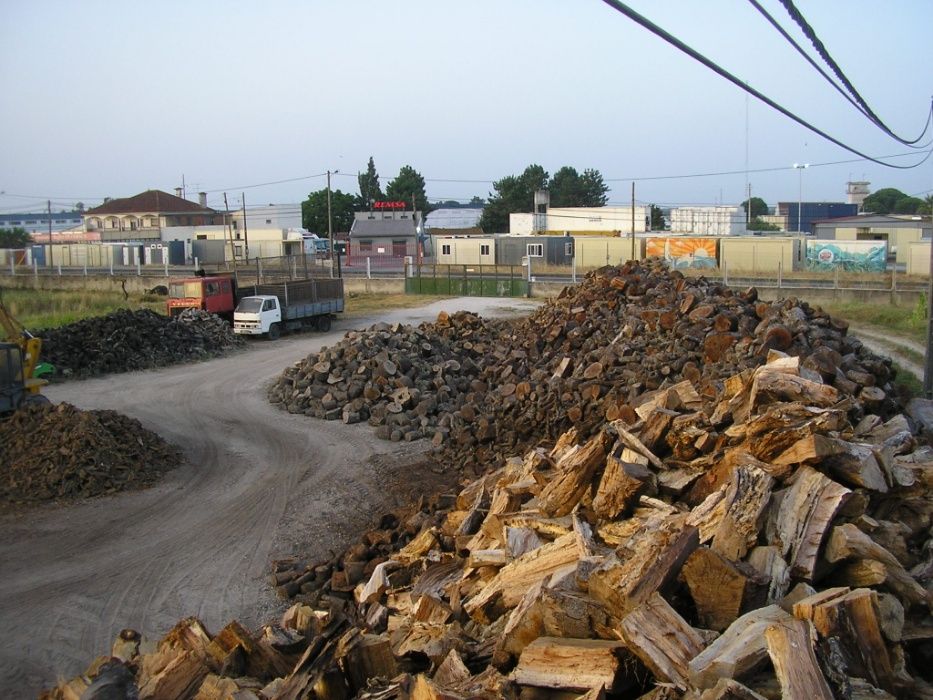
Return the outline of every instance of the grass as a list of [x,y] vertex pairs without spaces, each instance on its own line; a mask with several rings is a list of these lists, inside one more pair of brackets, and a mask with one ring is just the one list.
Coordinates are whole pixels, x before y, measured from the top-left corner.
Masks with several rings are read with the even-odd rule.
[[88,317],[105,315],[120,309],[129,309],[134,310],[146,308],[165,314],[165,297],[142,294],[131,294],[126,299],[121,291],[87,291],[4,289],[2,296],[2,300],[11,313],[29,330],[62,326]]
[[926,342],[926,301],[922,296],[916,307],[894,306],[887,304],[868,304],[856,302],[821,304],[822,308],[832,315],[840,317],[853,323],[862,325],[920,342]]
[[388,309],[413,308],[427,305],[436,301],[451,298],[446,296],[424,295],[365,293],[350,292],[346,294],[344,317],[354,318],[372,315]]
[[922,378],[918,378],[895,362],[893,366],[896,370],[896,375],[895,386],[908,394],[912,397],[920,397],[924,395]]

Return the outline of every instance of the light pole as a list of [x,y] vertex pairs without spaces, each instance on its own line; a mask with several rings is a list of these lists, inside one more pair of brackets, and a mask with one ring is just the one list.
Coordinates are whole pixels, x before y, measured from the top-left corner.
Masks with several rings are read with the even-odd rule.
[[800,164],[794,163],[792,167],[798,171],[799,177],[798,209],[798,219],[797,232],[801,234],[802,206],[802,174],[803,170],[809,167],[809,163]]
[[328,227],[328,234],[331,265],[331,271],[333,275],[334,246],[332,222],[331,197],[331,174],[335,174],[339,173],[339,170],[332,171],[328,170],[327,173],[327,205]]

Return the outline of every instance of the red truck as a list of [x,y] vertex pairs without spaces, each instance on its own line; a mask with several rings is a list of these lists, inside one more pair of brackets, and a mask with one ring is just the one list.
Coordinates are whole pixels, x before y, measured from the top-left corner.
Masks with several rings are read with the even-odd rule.
[[234,309],[238,300],[236,296],[236,283],[233,277],[227,276],[199,276],[188,278],[172,280],[169,285],[169,298],[167,302],[167,311],[170,316],[180,315],[185,309],[193,308],[207,311],[219,315],[232,323]]

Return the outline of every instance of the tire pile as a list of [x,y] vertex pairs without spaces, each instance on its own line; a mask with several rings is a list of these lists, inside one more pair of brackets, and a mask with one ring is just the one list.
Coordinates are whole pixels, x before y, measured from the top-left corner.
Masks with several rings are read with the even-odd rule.
[[160,478],[164,472],[181,464],[181,453],[157,435],[147,430],[136,420],[110,410],[82,411],[67,403],[56,405],[26,405],[0,424],[0,505],[23,505],[56,500],[73,500],[149,486]]
[[896,412],[891,361],[873,355],[856,339],[846,335],[847,325],[795,298],[772,303],[759,301],[754,288],[740,294],[705,278],[688,278],[657,263],[646,262],[599,269],[521,322],[487,321],[469,313],[441,314],[437,321],[415,327],[380,324],[362,332],[349,333],[341,342],[285,370],[270,390],[270,401],[290,412],[350,423],[368,421],[382,438],[394,440],[429,438],[443,450],[442,463],[482,473],[489,465],[575,427],[586,438],[603,421],[631,415],[630,401],[642,393],[689,379],[704,396],[717,391],[727,376],[762,365],[770,348],[803,358],[803,365],[846,394],[872,396],[871,411],[885,418]]
[[62,327],[37,331],[36,335],[43,339],[42,360],[54,365],[60,377],[86,377],[153,368],[219,356],[244,344],[227,323],[215,315],[201,310],[189,309],[177,317],[169,318],[149,310],[120,310],[105,316],[88,318]]

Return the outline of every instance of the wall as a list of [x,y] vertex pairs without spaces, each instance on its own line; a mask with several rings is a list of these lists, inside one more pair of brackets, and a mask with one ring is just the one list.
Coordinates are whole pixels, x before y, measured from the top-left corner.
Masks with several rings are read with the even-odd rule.
[[896,262],[900,264],[907,264],[910,255],[909,246],[911,242],[921,240],[921,228],[874,226],[870,226],[866,232],[865,227],[859,228],[849,227],[836,229],[836,240],[872,240],[881,239],[889,242],[889,252],[894,253]]
[[918,241],[907,244],[907,275],[914,275],[929,276],[930,272],[930,267],[931,245],[929,241]]
[[[568,231],[572,232],[577,230],[596,231],[617,231],[623,234],[632,233],[632,207],[623,207],[573,207],[561,208],[553,207],[548,209],[546,229],[550,231]],[[646,217],[649,210],[643,206],[636,206],[634,214],[634,229],[636,233],[646,231]]]
[[720,238],[720,268],[725,267],[730,274],[740,272],[767,273],[776,274],[779,269],[789,273],[799,267],[799,239],[782,237],[741,237],[739,238]]
[[[591,238],[575,237],[576,263],[578,268],[596,268],[608,265],[624,263],[632,258],[632,242],[630,238]],[[635,242],[635,259],[644,259],[644,239],[639,238]]]
[[718,267],[717,244],[719,239],[710,237],[653,237],[647,239],[645,245],[646,257],[658,256],[668,261],[674,269],[714,269]]

